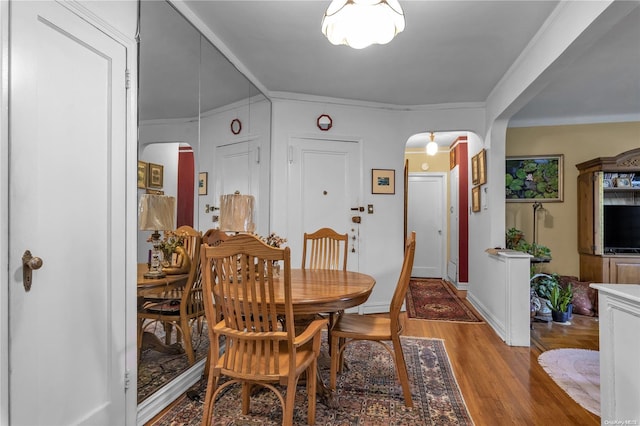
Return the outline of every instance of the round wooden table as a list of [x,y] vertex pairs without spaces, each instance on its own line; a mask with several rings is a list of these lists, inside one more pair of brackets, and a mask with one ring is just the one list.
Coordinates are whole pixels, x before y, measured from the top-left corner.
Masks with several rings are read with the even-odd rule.
[[[294,314],[306,314],[333,313],[357,306],[365,302],[370,295],[375,284],[375,279],[366,274],[350,271],[295,269],[291,269],[292,302]],[[273,281],[276,285],[276,291],[284,306],[284,294],[279,285],[281,281],[279,278]]]

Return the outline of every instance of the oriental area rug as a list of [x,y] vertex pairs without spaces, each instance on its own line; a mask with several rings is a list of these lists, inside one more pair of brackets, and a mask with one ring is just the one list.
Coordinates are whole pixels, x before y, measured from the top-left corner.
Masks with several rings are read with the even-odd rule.
[[[318,400],[316,407],[316,425],[473,425],[450,364],[443,340],[401,337],[408,370],[414,407],[405,408],[401,387],[396,376],[394,364],[388,352],[379,344],[363,341],[350,344],[345,351],[345,359],[348,366],[338,378],[335,395],[335,402],[338,408],[329,408]],[[242,415],[240,405],[240,385],[233,385],[220,395],[215,406],[213,425],[281,425],[282,409],[274,393],[264,388],[251,397],[250,415]],[[203,385],[198,394],[190,398],[183,396],[160,418],[149,424],[155,426],[199,426],[201,422],[205,389]],[[294,422],[297,426],[307,424],[306,387],[302,384],[297,387]],[[325,338],[320,363],[321,377],[326,384],[329,379],[329,365]]]
[[538,362],[551,378],[573,399],[584,408],[594,414],[600,417],[600,374],[599,351],[584,349],[563,348],[550,350],[542,353],[538,358]]
[[[186,371],[190,368],[187,356],[178,344],[180,350],[173,353],[162,353],[152,349],[143,349],[138,365],[138,377],[137,400],[139,404],[151,395]],[[195,325],[192,330],[192,344],[195,354],[196,361],[206,357],[209,347],[209,342],[207,332],[207,324],[205,320],[201,333]],[[163,343],[165,338],[164,328],[158,323],[146,330],[154,334]],[[171,342],[176,342],[176,330],[174,326]]]
[[474,323],[482,323],[484,322],[465,301],[457,296],[446,281],[441,279],[419,278],[411,278],[406,298],[406,304],[407,314],[409,318],[446,321]]

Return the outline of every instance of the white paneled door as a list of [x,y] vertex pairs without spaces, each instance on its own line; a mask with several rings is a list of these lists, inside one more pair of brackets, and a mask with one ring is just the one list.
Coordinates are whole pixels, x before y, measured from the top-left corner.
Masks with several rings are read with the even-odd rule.
[[[59,3],[18,1],[11,3],[10,62],[9,211],[9,368],[9,417],[11,425],[67,425],[74,424],[113,425],[125,423],[125,355],[126,351],[125,318],[126,281],[125,271],[126,171],[126,48]],[[43,261],[40,268],[34,260],[30,290],[23,285],[23,258],[27,252]]]
[[288,228],[285,233],[292,251],[292,263],[296,268],[301,265],[303,238],[305,232],[310,233],[322,227],[329,227],[342,234],[349,233],[348,262],[348,270],[358,271],[359,265],[359,247],[360,225],[353,222],[352,218],[366,214],[355,209],[359,208],[362,198],[361,161],[360,144],[356,141],[342,141],[306,138],[292,138],[289,145],[288,210]]
[[443,278],[443,274],[446,245],[446,216],[445,212],[446,200],[446,178],[444,174],[436,173],[410,173],[408,180],[408,198],[407,202],[408,232],[416,231],[416,248],[412,276],[419,277]]
[[237,191],[244,195],[254,195],[254,222],[256,226],[256,233],[265,236],[268,224],[268,212],[261,210],[260,177],[261,159],[258,139],[245,141],[236,142],[217,147],[215,151],[215,191],[214,195],[216,206],[219,206],[220,195],[232,194]]

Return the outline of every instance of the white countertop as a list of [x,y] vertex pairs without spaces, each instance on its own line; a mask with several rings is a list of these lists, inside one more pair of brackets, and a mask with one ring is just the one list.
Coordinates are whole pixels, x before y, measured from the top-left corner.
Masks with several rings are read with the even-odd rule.
[[589,286],[597,290],[601,293],[609,294],[629,300],[640,304],[640,284],[599,284],[593,283]]

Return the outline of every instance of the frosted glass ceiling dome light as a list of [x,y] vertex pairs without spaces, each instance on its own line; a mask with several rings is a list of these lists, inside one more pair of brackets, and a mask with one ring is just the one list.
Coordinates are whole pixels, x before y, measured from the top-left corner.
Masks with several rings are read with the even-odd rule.
[[337,45],[344,44],[356,49],[361,49],[373,44],[385,44],[391,41],[396,35],[405,29],[405,20],[403,10],[397,0],[333,0],[327,9],[322,21],[322,32],[332,44]]
[[430,141],[426,146],[426,154],[432,156],[436,154],[438,150],[438,146],[436,142],[434,140],[435,137],[433,132],[431,132],[430,137]]

